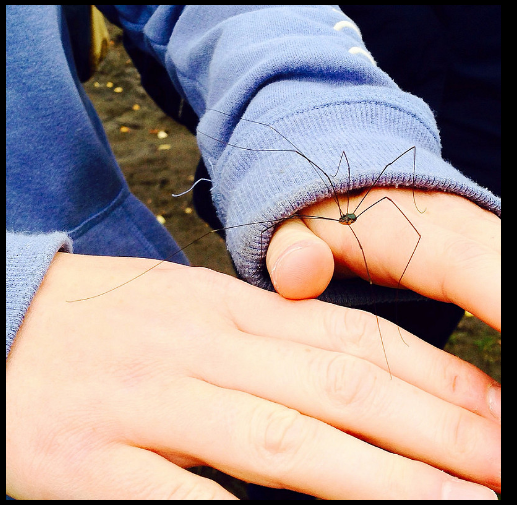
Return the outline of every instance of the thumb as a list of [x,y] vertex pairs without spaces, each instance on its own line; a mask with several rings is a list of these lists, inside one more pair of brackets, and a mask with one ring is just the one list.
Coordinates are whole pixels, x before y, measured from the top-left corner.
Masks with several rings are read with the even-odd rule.
[[266,258],[267,267],[276,291],[285,298],[296,299],[316,298],[326,289],[334,273],[334,258],[329,246],[312,232],[301,220],[296,218],[286,220],[278,226],[274,233],[269,246]]

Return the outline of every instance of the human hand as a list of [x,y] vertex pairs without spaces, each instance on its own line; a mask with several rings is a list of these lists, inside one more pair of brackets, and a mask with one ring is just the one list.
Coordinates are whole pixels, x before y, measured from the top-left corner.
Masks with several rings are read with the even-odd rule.
[[[371,190],[356,214],[375,204],[351,225],[363,248],[370,277],[375,284],[396,287],[405,268],[401,286],[440,301],[455,303],[500,331],[501,323],[501,227],[500,218],[462,197],[448,193],[415,191],[416,208],[412,189],[376,188]],[[357,241],[348,226],[333,221],[314,219],[289,219],[282,223],[274,233],[267,254],[267,266],[277,292],[287,298],[300,299],[316,297],[323,292],[333,276],[358,276],[368,280],[364,259]],[[301,214],[340,218],[335,199],[329,199],[302,210]],[[349,212],[354,211],[364,193],[350,197]],[[389,197],[413,224],[414,229],[400,211],[387,198],[375,205],[382,197]],[[347,196],[340,196],[341,208],[346,214]],[[413,256],[411,257],[420,233],[421,239]]]
[[473,481],[498,490],[500,485],[500,428],[497,413],[497,384],[476,368],[404,332],[409,348],[401,342],[396,325],[381,320],[384,342],[392,351],[391,365],[393,380],[385,370],[375,315],[336,306],[315,300],[291,301],[213,271],[164,263],[144,276],[108,294],[82,302],[65,302],[94,294],[135,276],[154,263],[150,260],[57,254],[25,317],[6,364],[6,493],[16,498],[153,499],[232,498],[222,487],[183,469],[206,464],[247,481],[273,487],[285,487],[324,498],[403,499],[466,498],[496,498],[492,492]]

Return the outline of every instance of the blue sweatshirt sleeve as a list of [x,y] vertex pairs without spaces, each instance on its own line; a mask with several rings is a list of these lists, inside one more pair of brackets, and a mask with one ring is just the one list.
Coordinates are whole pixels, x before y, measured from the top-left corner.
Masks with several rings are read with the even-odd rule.
[[6,358],[27,310],[56,252],[60,251],[72,252],[72,242],[65,233],[57,232],[45,234],[29,234],[6,232]]
[[[199,117],[198,142],[213,184],[212,195],[221,222],[228,227],[227,244],[239,273],[252,284],[272,289],[263,259],[272,230],[267,224],[292,214],[310,204],[333,195],[333,189],[314,165],[333,175],[333,184],[338,192],[368,187],[375,182],[379,186],[412,186],[452,192],[463,196],[496,213],[500,213],[500,199],[468,179],[442,159],[439,132],[432,112],[422,100],[401,90],[386,73],[380,70],[364,45],[358,27],[338,7],[312,6],[99,6],[110,20],[123,27],[132,44],[161,64],[177,90],[189,103]],[[412,146],[416,146],[416,175],[413,180],[412,155],[405,155],[378,178],[384,167]],[[343,167],[335,174],[343,150],[350,161],[351,177]],[[253,226],[240,226],[251,222],[260,223]],[[238,121],[242,117],[256,122]]]

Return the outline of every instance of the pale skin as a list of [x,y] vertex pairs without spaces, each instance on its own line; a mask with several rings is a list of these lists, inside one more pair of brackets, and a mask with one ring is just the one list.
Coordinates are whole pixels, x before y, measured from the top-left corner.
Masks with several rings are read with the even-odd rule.
[[[297,490],[327,499],[411,499],[496,498],[492,490],[500,490],[500,386],[481,371],[402,330],[406,347],[395,324],[380,321],[393,378],[387,373],[375,315],[311,300],[292,301],[285,298],[311,298],[323,290],[322,276],[332,277],[334,260],[340,275],[364,274],[364,258],[352,250],[358,246],[347,227],[334,222],[288,220],[276,231],[268,252],[269,272],[286,250],[291,251],[274,267],[273,277],[279,294],[265,292],[217,272],[165,263],[135,281],[102,297],[72,304],[66,301],[102,292],[152,266],[153,260],[86,256],[58,253],[29,309],[7,361],[6,492],[15,498],[156,499],[229,499],[234,497],[219,485],[184,470],[195,465],[209,465],[247,481]],[[458,304],[496,328],[500,328],[500,220],[495,216],[460,197],[438,193],[416,193],[417,201],[424,214],[416,212],[410,190],[379,190],[372,201],[387,194],[403,209],[423,237],[401,284],[433,298]],[[390,203],[377,215],[379,235],[366,235],[359,219],[354,227],[367,254],[369,271],[375,283],[396,285],[416,235],[390,216]],[[335,203],[326,201],[303,212],[336,217]]]

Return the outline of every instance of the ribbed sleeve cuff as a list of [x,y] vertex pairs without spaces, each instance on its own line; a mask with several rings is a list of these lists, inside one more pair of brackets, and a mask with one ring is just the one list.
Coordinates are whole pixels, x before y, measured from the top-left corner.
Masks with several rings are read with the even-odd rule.
[[56,232],[38,235],[6,232],[6,358],[27,310],[49,267],[57,251],[72,252],[72,242],[66,233]]
[[[243,278],[253,284],[266,289],[273,289],[265,267],[264,256],[277,219],[291,215],[310,204],[332,196],[330,178],[337,193],[346,193],[347,189],[369,188],[374,182],[378,186],[407,186],[432,190],[439,190],[459,194],[496,213],[500,214],[500,199],[467,178],[441,158],[439,139],[435,130],[431,113],[421,104],[419,117],[407,111],[419,106],[419,99],[411,97],[405,99],[416,103],[405,104],[392,98],[389,103],[370,102],[358,93],[355,101],[310,108],[272,120],[267,114],[249,116],[270,126],[241,120],[218,160],[219,172],[215,172],[213,193],[222,223],[230,228],[227,233],[227,244],[237,269]],[[356,283],[333,283],[322,297],[325,301],[348,305],[369,303],[373,291],[378,302],[395,297],[395,290],[373,287],[363,281]],[[416,146],[416,172],[413,173],[413,154],[404,157],[383,172],[383,168],[412,146]],[[350,176],[344,163],[337,169],[344,149],[350,162]],[[282,111],[279,104],[269,115]],[[201,141],[209,145],[210,138]],[[248,227],[241,223],[256,223]]]

